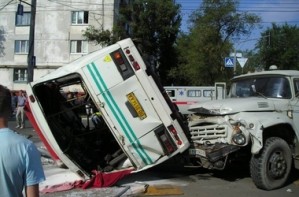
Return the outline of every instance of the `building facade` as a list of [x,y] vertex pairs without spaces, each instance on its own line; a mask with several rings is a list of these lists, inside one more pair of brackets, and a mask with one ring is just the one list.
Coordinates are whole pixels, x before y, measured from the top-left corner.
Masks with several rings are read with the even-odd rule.
[[[22,90],[26,89],[28,74],[28,65],[27,61],[30,43],[34,44],[35,68],[34,66],[33,81],[70,62],[86,54],[101,48],[101,46],[87,41],[82,37],[83,32],[90,24],[98,28],[107,29],[111,30],[114,24],[117,19],[120,2],[122,0],[82,0],[78,1],[68,0],[64,1],[56,0],[36,0],[35,20],[33,24],[31,18],[32,10],[32,0],[25,0],[17,1],[5,0],[0,2],[0,84],[7,86],[11,90]],[[34,24],[34,37],[33,42],[29,41],[30,25]]]

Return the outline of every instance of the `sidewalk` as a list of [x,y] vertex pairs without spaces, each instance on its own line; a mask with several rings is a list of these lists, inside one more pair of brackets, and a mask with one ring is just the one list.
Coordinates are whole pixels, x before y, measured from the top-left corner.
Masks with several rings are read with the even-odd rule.
[[8,127],[13,130],[27,137],[30,137],[30,140],[34,142],[35,143],[41,142],[41,141],[38,136],[36,132],[34,130],[32,126],[28,120],[26,118],[25,123],[25,127],[22,129],[18,129],[14,128],[16,127],[16,122],[15,117],[12,117],[8,122]]

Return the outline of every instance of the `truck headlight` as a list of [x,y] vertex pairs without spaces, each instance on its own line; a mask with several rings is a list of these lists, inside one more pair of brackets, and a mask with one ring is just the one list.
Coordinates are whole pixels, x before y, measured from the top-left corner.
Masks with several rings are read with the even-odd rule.
[[246,142],[246,138],[244,134],[242,133],[237,133],[233,135],[232,139],[235,144],[240,145],[244,145]]

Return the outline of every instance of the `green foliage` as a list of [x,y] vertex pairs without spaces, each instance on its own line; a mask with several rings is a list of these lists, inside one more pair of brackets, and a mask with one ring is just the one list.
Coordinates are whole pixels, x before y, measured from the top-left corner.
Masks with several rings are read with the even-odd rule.
[[127,14],[124,19],[127,21],[131,21],[130,25],[132,34],[131,34],[134,39],[139,40],[143,48],[143,52],[149,56],[153,57],[157,60],[159,64],[158,71],[160,75],[161,80],[163,84],[167,84],[166,75],[167,71],[176,64],[176,52],[174,48],[174,44],[176,40],[181,22],[181,16],[177,13],[179,13],[180,6],[174,4],[172,0],[157,1],[155,0],[135,0],[132,5],[126,12]]
[[181,16],[179,15],[180,7],[179,5],[173,3],[173,0],[165,0],[161,1],[153,0],[136,0],[127,5],[125,4],[121,5],[119,17],[112,31],[99,29],[91,26],[84,32],[84,36],[90,41],[94,41],[99,44],[111,44],[126,37],[130,37],[134,40],[139,42],[142,47],[142,51],[149,57],[156,59],[158,63],[158,67],[157,68],[163,83],[167,83],[166,76],[167,71],[176,64],[176,52],[174,46],[179,30],[181,22]]
[[260,61],[263,68],[267,70],[271,65],[276,65],[279,69],[284,70],[291,70],[289,69],[299,70],[299,57],[298,53],[299,49],[299,28],[296,26],[291,26],[286,24],[279,26],[274,23],[271,28],[269,28],[262,33],[257,45],[258,50],[259,48]]
[[233,75],[233,69],[224,68],[224,58],[227,57],[232,50],[232,46],[231,39],[243,35],[249,34],[255,23],[259,22],[260,18],[255,15],[246,13],[236,13],[236,7],[239,2],[232,0],[203,0],[203,2],[199,9],[194,12],[190,18],[191,26],[189,34],[183,35],[178,39],[179,61],[179,67],[172,69],[169,73],[169,77],[173,78],[173,84],[188,85],[212,85],[217,81],[223,81],[227,82]]
[[109,30],[105,30],[97,29],[93,26],[90,26],[84,31],[83,36],[86,38],[90,41],[93,41],[97,43],[98,44],[105,45],[109,45],[115,43],[116,39],[113,35],[113,33]]

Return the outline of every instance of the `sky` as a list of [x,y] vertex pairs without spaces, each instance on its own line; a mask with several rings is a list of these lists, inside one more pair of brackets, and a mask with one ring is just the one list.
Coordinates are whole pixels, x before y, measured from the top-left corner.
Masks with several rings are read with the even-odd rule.
[[[260,17],[262,22],[257,25],[261,28],[255,28],[249,36],[243,37],[238,41],[234,45],[237,50],[249,50],[254,49],[255,44],[260,37],[261,32],[263,32],[268,28],[272,28],[272,23],[276,23],[278,25],[283,25],[286,23],[289,25],[295,25],[299,28],[299,0],[239,0],[239,5],[237,8],[238,11],[243,12],[253,13]],[[188,33],[188,18],[192,12],[200,7],[202,0],[176,0],[176,3],[181,4],[182,18],[183,16],[181,30]]]

